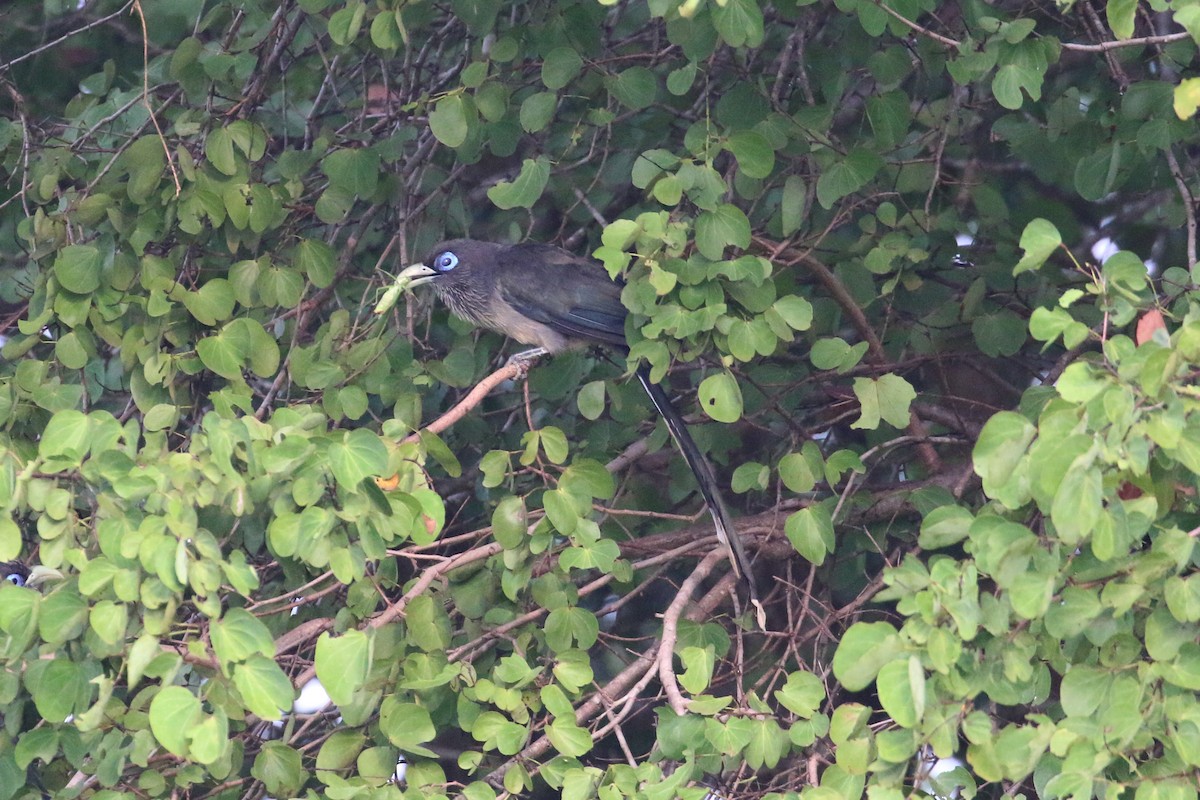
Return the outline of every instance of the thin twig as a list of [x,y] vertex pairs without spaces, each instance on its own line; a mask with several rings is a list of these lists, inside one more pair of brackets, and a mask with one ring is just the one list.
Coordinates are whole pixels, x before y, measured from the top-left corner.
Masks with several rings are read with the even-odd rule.
[[182,190],[181,184],[174,160],[154,110],[150,103],[149,76],[148,32],[144,15],[140,0],[132,0],[134,9],[139,17],[142,33],[143,57],[143,84],[142,99],[164,152],[164,156],[171,173],[175,188],[175,197],[178,198]]

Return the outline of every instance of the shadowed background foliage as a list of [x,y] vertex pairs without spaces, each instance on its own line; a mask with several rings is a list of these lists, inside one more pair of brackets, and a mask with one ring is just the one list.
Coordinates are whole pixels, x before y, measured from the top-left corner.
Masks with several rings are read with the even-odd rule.
[[[1194,799],[1200,758],[1200,577],[1195,576],[1200,429],[1194,380],[1200,356],[1196,285],[1198,3],[669,0],[638,1],[20,0],[0,12],[0,560],[57,569],[34,587],[0,582],[0,798],[535,797],[592,798],[904,797],[912,793]],[[439,240],[455,237],[557,243],[625,278],[630,363],[586,351],[558,356],[482,398],[467,395],[515,349],[418,298],[397,303],[391,276]],[[768,610],[765,632],[747,611],[685,467],[628,369],[640,359],[669,390],[719,471]],[[316,676],[334,705],[294,712],[295,692]]]

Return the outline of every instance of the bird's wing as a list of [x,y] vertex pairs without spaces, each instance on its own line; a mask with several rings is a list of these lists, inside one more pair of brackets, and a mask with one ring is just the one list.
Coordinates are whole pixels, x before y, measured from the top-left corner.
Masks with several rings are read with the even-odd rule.
[[558,248],[538,245],[521,245],[509,249],[502,255],[497,276],[496,287],[505,301],[521,314],[549,327],[571,339],[623,348],[625,344],[624,324],[627,312],[620,300],[621,285],[610,279],[602,265],[593,260],[574,256]]

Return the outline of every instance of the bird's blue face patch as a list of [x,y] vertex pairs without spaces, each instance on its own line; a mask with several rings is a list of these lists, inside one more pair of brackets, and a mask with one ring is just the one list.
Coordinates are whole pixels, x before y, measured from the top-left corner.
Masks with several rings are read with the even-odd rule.
[[24,586],[25,582],[23,576],[13,573],[15,574],[9,574],[5,579],[11,583],[18,586]]
[[458,265],[459,261],[458,257],[452,251],[445,251],[438,256],[434,261],[433,268],[442,273],[448,272],[452,270]]

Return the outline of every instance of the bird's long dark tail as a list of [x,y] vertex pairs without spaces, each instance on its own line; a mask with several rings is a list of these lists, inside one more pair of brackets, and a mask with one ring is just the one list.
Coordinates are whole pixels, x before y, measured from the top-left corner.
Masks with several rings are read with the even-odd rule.
[[752,567],[723,500],[717,480],[711,464],[693,440],[682,417],[662,387],[651,379],[648,365],[640,364],[635,373],[639,381],[666,424],[668,429],[694,475],[714,523],[718,539],[727,548],[734,571],[744,580],[760,627],[765,628],[765,611],[759,599]]

